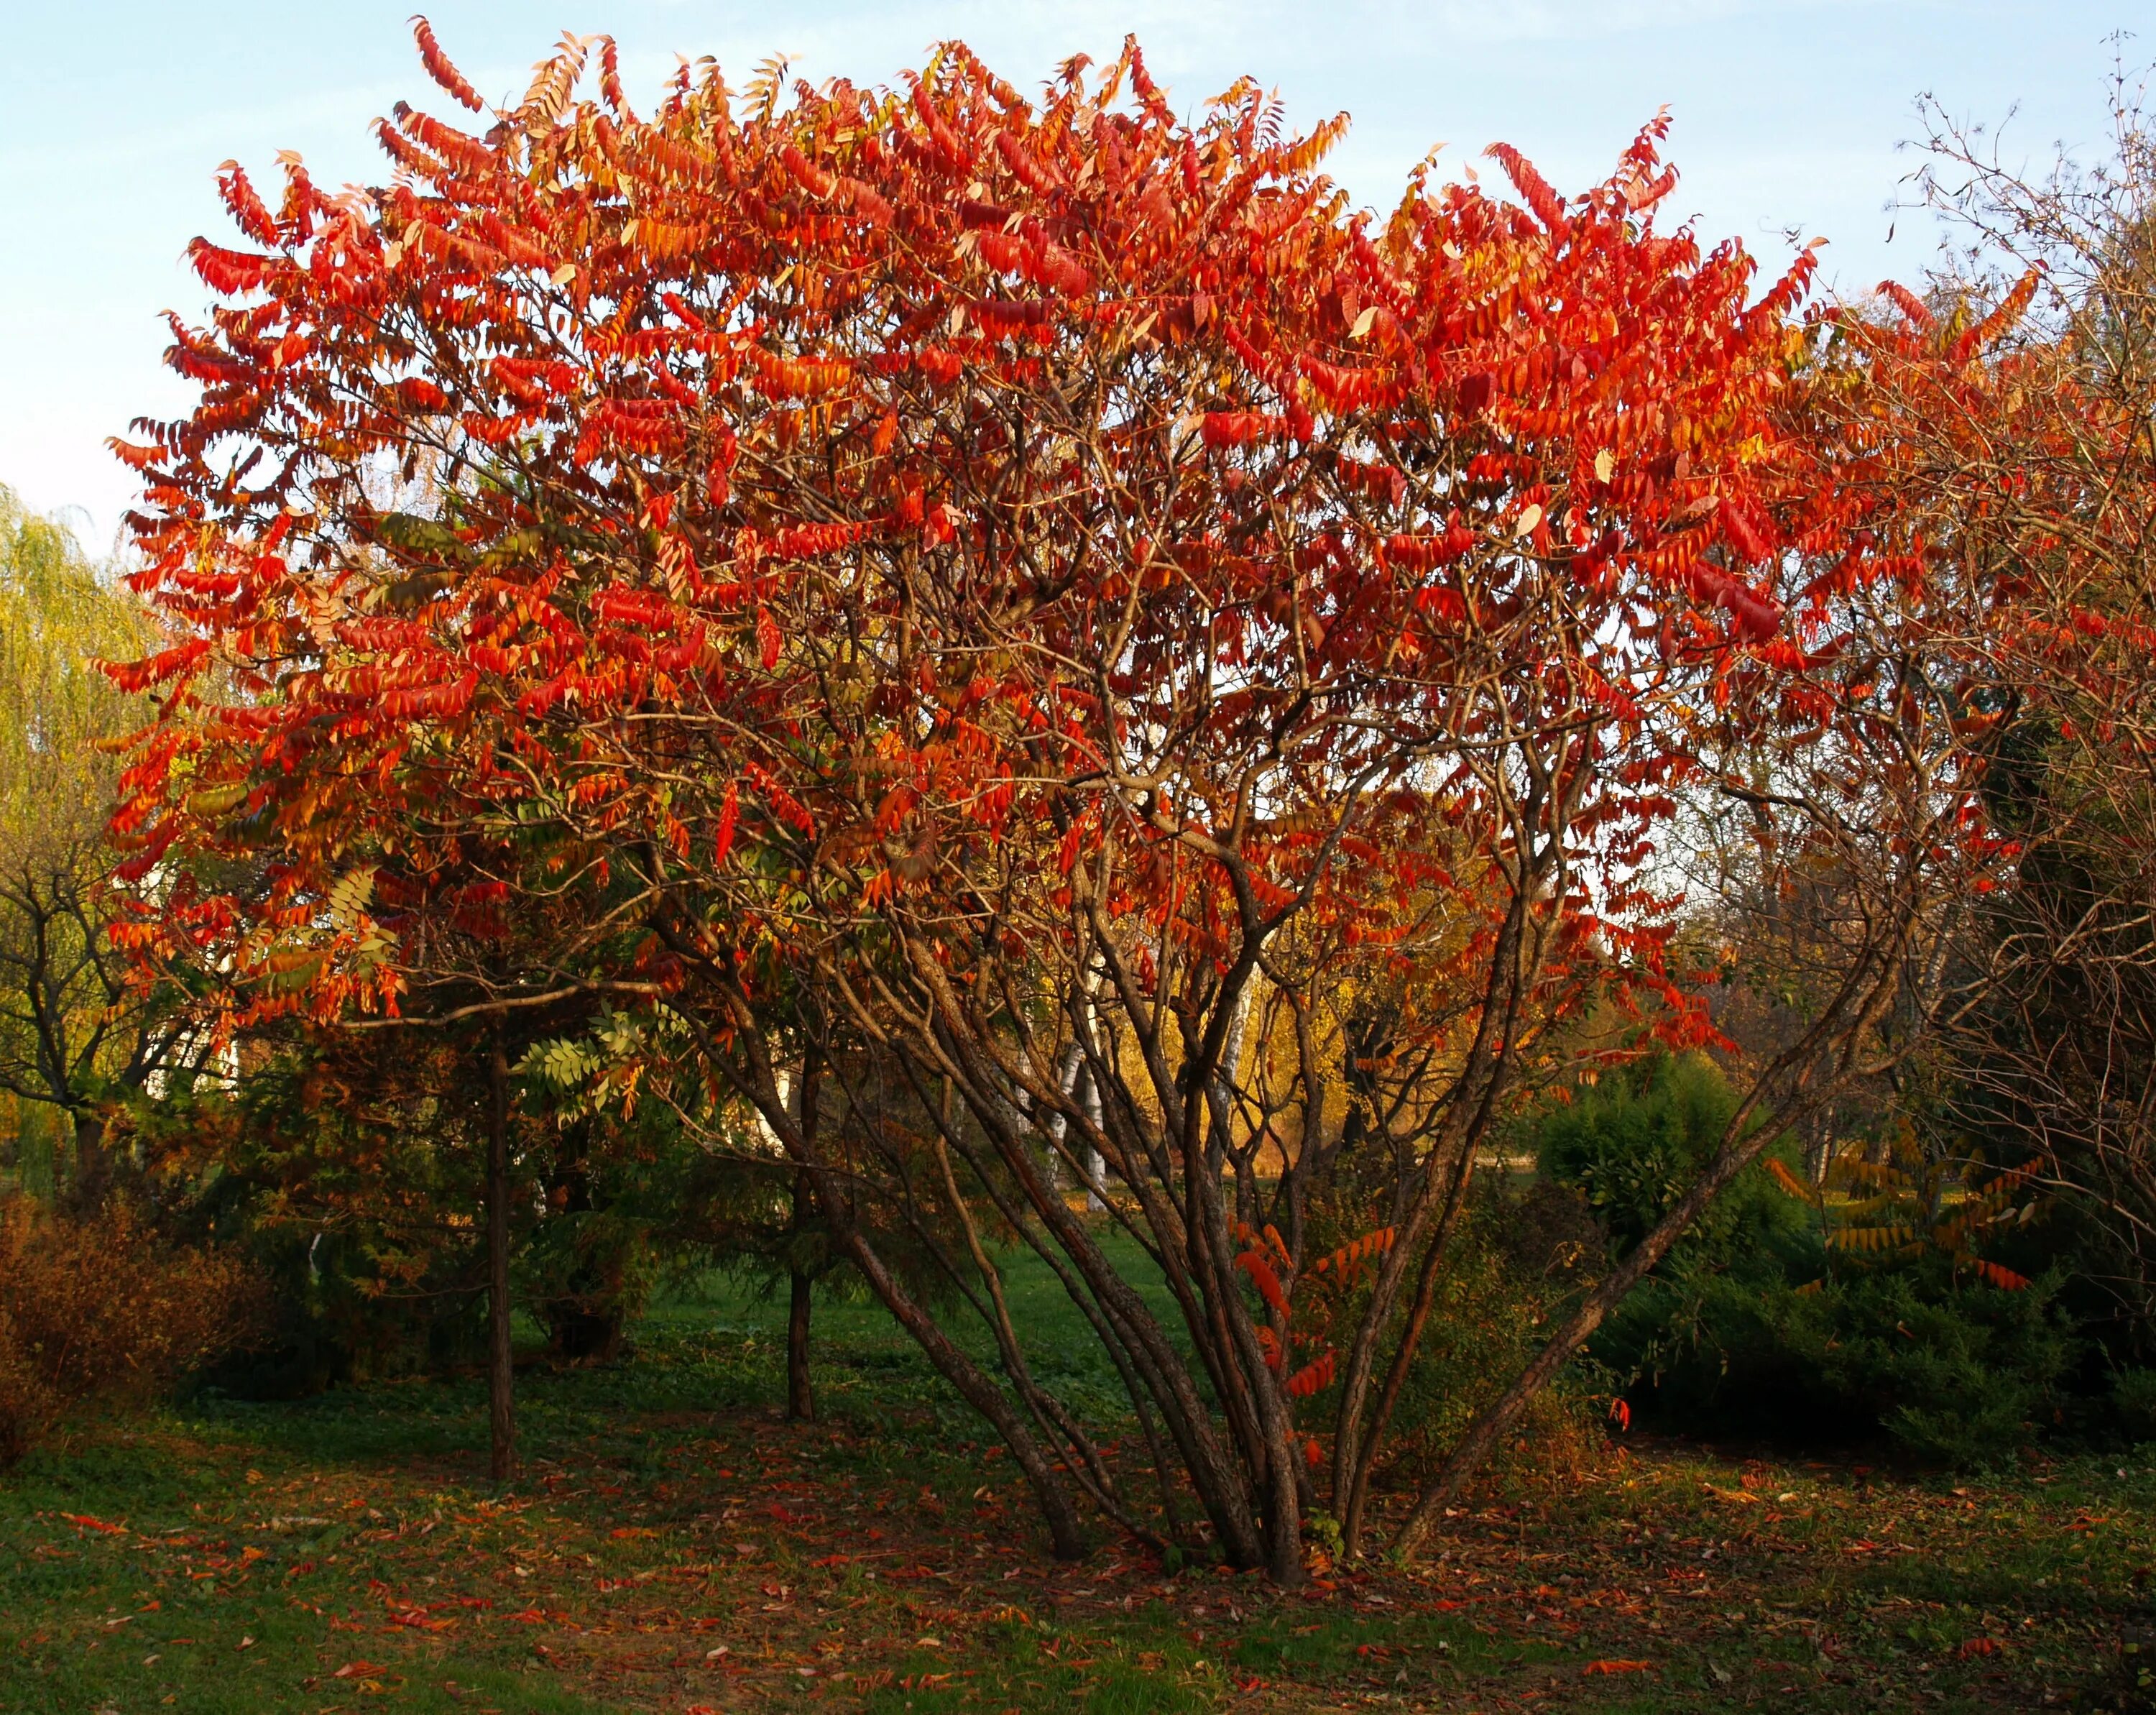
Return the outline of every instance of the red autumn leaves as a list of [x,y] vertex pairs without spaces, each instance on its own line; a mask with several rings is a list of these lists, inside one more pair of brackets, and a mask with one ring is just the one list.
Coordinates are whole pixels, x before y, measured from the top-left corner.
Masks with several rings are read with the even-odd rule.
[[[1055,847],[1099,824],[1046,802],[1103,753],[1097,691],[1045,662],[1114,647],[1129,674],[1187,675],[1199,652],[1236,680],[1208,716],[1232,748],[1301,700],[1381,711],[1382,744],[1312,734],[1300,767],[1390,770],[1493,717],[1457,691],[1465,671],[1584,688],[1618,726],[1659,718],[1631,689],[1660,660],[1712,680],[1777,634],[1779,556],[1827,526],[1773,413],[1798,335],[1782,319],[1810,264],[1756,304],[1743,254],[1656,234],[1644,218],[1668,184],[1651,128],[1607,184],[1570,201],[1502,155],[1528,206],[1420,182],[1384,220],[1343,216],[1314,166],[1325,139],[1281,143],[1255,89],[1186,126],[1129,54],[1089,85],[1075,70],[1036,108],[955,47],[897,104],[838,83],[817,92],[678,82],[650,119],[635,116],[603,64],[598,100],[572,100],[582,51],[566,53],[480,135],[403,106],[382,129],[398,177],[368,196],[325,193],[295,166],[274,211],[236,168],[220,182],[253,251],[197,246],[198,272],[229,301],[172,349],[203,403],[122,451],[144,471],[141,585],[187,639],[124,676],[164,698],[119,820],[137,881],[176,850],[190,856],[134,936],[149,953],[249,975],[305,944],[318,980],[256,988],[254,1009],[394,1005],[400,979],[373,932],[502,832],[509,804],[584,850],[653,836],[714,864],[765,838],[819,840],[870,906],[917,885],[921,856],[894,869],[854,782],[902,780],[924,806],[901,841],[912,855],[1052,824]],[[833,726],[834,678],[795,646],[848,629],[873,640],[904,635],[916,561],[992,617],[978,638],[942,635],[980,669],[911,668],[863,690],[882,725],[804,752],[796,736]],[[635,710],[724,734],[688,793],[618,722]],[[1614,826],[1669,802],[1613,769],[1581,814]],[[1284,898],[1308,875],[1310,844],[1286,831],[1263,841],[1263,886]],[[346,922],[319,906],[362,854],[383,867],[381,897]],[[1372,833],[1370,876],[1445,874],[1432,859]],[[192,857],[261,855],[243,899]],[[424,33],[429,71],[466,107],[476,98]],[[1296,682],[1265,682],[1285,646]]]

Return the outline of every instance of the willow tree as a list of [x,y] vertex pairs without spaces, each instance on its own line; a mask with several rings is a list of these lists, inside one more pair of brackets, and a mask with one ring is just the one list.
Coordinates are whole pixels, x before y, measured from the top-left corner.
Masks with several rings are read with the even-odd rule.
[[104,882],[110,865],[104,830],[121,766],[111,747],[141,724],[142,703],[115,688],[96,662],[135,656],[154,634],[148,614],[110,573],[90,560],[63,524],[28,513],[12,493],[0,488],[0,1091],[62,1114],[74,1143],[72,1196],[94,1201],[106,1184],[104,1107],[115,1091],[139,1087],[183,1045],[184,1022],[172,1008],[130,984],[125,957],[109,942]]

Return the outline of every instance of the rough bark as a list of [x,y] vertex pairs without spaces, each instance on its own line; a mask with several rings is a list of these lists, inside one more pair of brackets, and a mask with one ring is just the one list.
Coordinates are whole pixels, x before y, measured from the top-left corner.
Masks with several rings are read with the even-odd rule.
[[105,1142],[105,1127],[102,1117],[94,1110],[84,1107],[71,1113],[74,1145],[74,1169],[68,1190],[68,1200],[73,1210],[80,1215],[93,1213],[102,1204],[110,1189],[111,1164]]

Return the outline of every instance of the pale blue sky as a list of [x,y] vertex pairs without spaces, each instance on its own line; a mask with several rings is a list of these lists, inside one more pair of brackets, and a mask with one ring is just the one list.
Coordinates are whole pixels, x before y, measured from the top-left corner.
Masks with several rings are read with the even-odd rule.
[[[1773,265],[1786,257],[1785,230],[1828,238],[1828,275],[1846,291],[1922,273],[1935,239],[1906,215],[1891,246],[1887,204],[1911,161],[1894,146],[1913,131],[1912,99],[1928,89],[1958,113],[1996,121],[2018,102],[2006,153],[2038,162],[2056,144],[2099,146],[2111,32],[2143,27],[2128,57],[2156,57],[2150,0],[1089,0],[1062,5],[1013,0],[799,0],[790,7],[727,0],[437,0],[430,13],[444,46],[489,95],[509,95],[564,28],[616,36],[633,97],[646,100],[680,54],[716,55],[739,83],[772,51],[793,53],[798,74],[886,80],[940,38],[962,36],[1013,82],[1034,85],[1074,51],[1105,57],[1136,29],[1158,78],[1191,105],[1247,72],[1280,90],[1300,123],[1347,109],[1356,122],[1332,168],[1362,202],[1389,203],[1407,167],[1440,140],[1455,167],[1499,139],[1517,144],[1567,192],[1599,177],[1640,123],[1666,101],[1677,120],[1672,152],[1685,177],[1674,201],[1711,238],[1734,233]],[[377,181],[385,175],[367,125],[402,96],[424,104],[433,93],[409,46],[411,2],[14,0],[0,114],[0,478],[42,510],[72,506],[86,541],[103,547],[131,496],[127,475],[102,445],[134,415],[177,410],[184,391],[161,367],[162,308],[198,311],[203,297],[179,260],[189,237],[224,229],[211,182],[218,162],[235,156],[267,180],[279,148],[298,149],[321,183]]]

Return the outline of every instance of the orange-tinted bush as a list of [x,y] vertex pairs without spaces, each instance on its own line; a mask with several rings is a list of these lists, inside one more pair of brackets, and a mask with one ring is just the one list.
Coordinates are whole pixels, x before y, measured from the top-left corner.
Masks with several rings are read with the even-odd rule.
[[198,1367],[241,1345],[260,1317],[259,1284],[241,1261],[222,1252],[178,1250],[164,1242],[138,1215],[121,1204],[83,1219],[64,1218],[20,1197],[0,1200],[0,1466],[17,1461],[36,1440],[70,1415],[144,1403]]

